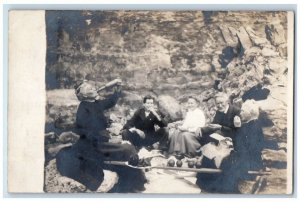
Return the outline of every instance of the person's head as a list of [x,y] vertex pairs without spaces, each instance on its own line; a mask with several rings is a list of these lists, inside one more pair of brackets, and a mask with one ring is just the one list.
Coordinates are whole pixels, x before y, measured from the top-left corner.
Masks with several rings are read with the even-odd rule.
[[256,100],[250,99],[252,100],[247,100],[243,103],[240,114],[242,122],[248,122],[252,120],[258,119],[259,115],[259,108],[255,101]]
[[143,100],[143,105],[146,110],[149,110],[154,107],[154,97],[153,97],[149,95],[148,95],[144,97]]
[[76,82],[75,87],[74,85],[75,91],[75,93],[77,97],[80,101],[93,102],[94,102],[100,98],[100,97],[95,86],[90,83],[86,80],[82,80],[84,81],[80,81]]
[[199,105],[199,102],[197,98],[190,96],[189,98],[188,96],[187,105],[188,110],[192,110],[196,109]]
[[228,98],[227,94],[223,93],[218,93],[215,98],[217,110],[223,112],[224,112],[227,107],[229,104],[229,96]]

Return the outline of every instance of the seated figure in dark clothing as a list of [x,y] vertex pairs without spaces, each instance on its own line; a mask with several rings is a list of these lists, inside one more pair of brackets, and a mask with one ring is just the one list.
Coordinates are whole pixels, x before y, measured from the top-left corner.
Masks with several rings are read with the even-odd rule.
[[229,137],[233,140],[233,144],[235,142],[235,138],[234,136],[236,129],[240,127],[241,123],[240,116],[239,117],[240,111],[240,109],[236,106],[230,103],[229,98],[225,93],[218,93],[215,98],[217,110],[213,120],[211,124],[210,124],[206,127],[202,128],[202,137],[201,142],[203,146],[205,144],[213,140],[208,136],[213,133],[217,133],[225,137]]
[[[167,130],[164,128],[167,126],[167,122],[164,119],[164,115],[159,111],[154,108],[154,98],[150,96],[145,96],[143,100],[143,107],[139,109],[134,113],[133,117],[129,120],[127,122],[124,126],[121,132],[123,140],[127,140],[131,142],[131,143],[139,148],[142,147],[152,146],[153,144],[158,142],[160,143],[160,147],[165,148],[168,138]],[[157,130],[155,129],[155,125],[161,128]]]
[[[117,144],[109,142],[110,137],[109,133],[106,129],[108,126],[108,122],[103,112],[116,104],[120,94],[120,88],[121,80],[117,79],[110,82],[103,87],[102,90],[106,88],[114,88],[114,93],[106,96],[101,96],[93,85],[85,83],[75,87],[77,96],[80,101],[76,116],[76,127],[75,132],[80,135],[80,140],[71,147],[61,150],[57,156],[57,168],[62,175],[69,177],[83,184],[90,190],[95,191],[101,184],[104,178],[103,169],[107,169],[118,172],[119,177],[119,181],[116,188],[114,190],[118,192],[130,192],[139,189],[143,189],[145,181],[144,175],[140,170],[134,169],[129,169],[125,167],[121,168],[116,166],[106,165],[103,161],[128,161],[134,164],[138,164],[138,157],[137,152],[133,146],[129,144]],[[128,187],[128,181],[132,184]]]
[[[202,188],[209,192],[228,193],[239,193],[238,184],[240,180],[251,179],[255,176],[247,174],[249,170],[257,171],[262,169],[263,165],[261,157],[261,153],[264,146],[264,138],[261,126],[258,121],[259,113],[259,109],[254,100],[247,100],[242,106],[240,114],[242,122],[240,127],[236,129],[234,134],[235,138],[234,150],[228,156],[224,158],[221,164],[220,168],[223,172],[219,174],[197,174],[197,184]],[[212,165],[211,161],[207,162]],[[207,165],[203,165],[204,167]]]
[[[117,102],[121,94],[120,89],[118,86],[115,87],[113,94],[103,97],[97,93],[97,90],[92,85],[86,84],[80,90],[82,94],[87,96],[81,101],[77,110],[76,117],[76,124],[77,128],[76,129],[78,134],[85,136],[89,139],[95,141],[103,142],[107,142],[109,139],[108,131],[105,130],[108,128],[108,123],[107,119],[104,114],[104,111],[113,107]],[[114,85],[119,85],[121,81],[117,79],[110,83]]]
[[242,120],[242,124],[240,128],[237,129],[235,137],[236,143],[234,146],[235,151],[238,155],[238,156],[246,170],[259,170],[263,168],[262,160],[261,157],[262,151],[265,145],[264,136],[262,129],[262,126],[258,119],[259,115],[259,109],[257,105],[254,100],[247,100],[243,105],[241,109],[240,115]]

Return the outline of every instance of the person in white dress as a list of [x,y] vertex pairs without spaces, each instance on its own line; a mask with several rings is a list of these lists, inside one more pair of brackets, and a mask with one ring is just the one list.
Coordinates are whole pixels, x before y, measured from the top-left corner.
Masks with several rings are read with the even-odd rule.
[[182,154],[190,156],[194,156],[201,147],[199,140],[201,137],[199,133],[202,127],[204,127],[206,123],[206,119],[203,111],[199,107],[199,101],[193,97],[189,97],[187,102],[187,106],[188,110],[184,119],[181,121],[169,124],[169,154]]

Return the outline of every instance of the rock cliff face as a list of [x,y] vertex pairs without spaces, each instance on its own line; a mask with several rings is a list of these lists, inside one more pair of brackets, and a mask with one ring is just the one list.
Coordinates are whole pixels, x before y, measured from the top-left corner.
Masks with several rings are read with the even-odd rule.
[[[160,90],[156,88],[167,88],[167,86],[161,86],[161,82],[171,85],[176,84],[180,86],[169,86],[175,88],[184,88],[183,84],[194,81],[201,81],[201,87],[211,87],[210,78],[207,72],[212,76],[218,76],[217,73],[228,67],[235,69],[245,69],[245,65],[252,62],[253,58],[257,56],[259,66],[264,66],[262,62],[268,58],[286,57],[286,16],[284,12],[201,12],[197,11],[175,12],[140,11],[136,12],[131,11],[109,12],[69,12],[63,13],[59,11],[48,11],[47,16],[48,22],[48,57],[48,71],[56,74],[56,79],[60,87],[71,87],[77,79],[86,78],[103,82],[118,76],[126,80],[126,86],[137,89],[142,88]],[[271,74],[273,69],[285,69],[271,65]],[[199,74],[206,77],[199,79]],[[265,67],[258,68],[263,71]]]
[[76,81],[84,78],[96,81],[99,86],[112,79],[119,77],[124,81],[124,95],[121,104],[129,105],[133,108],[137,108],[143,95],[152,94],[157,97],[161,95],[171,96],[180,103],[184,102],[187,96],[192,95],[200,99],[208,118],[213,113],[214,103],[213,98],[215,93],[219,91],[225,91],[237,104],[246,99],[267,100],[274,103],[275,109],[270,109],[270,105],[261,104],[261,108],[267,112],[267,118],[272,120],[275,125],[270,135],[286,139],[285,135],[286,105],[286,98],[285,91],[287,87],[287,16],[285,12],[211,12],[189,11],[166,12],[150,11],[107,11],[103,12],[89,11],[48,11],[47,16],[48,49],[47,84],[48,88],[72,88]]
[[[191,95],[199,99],[209,121],[215,110],[214,95],[221,90],[231,96],[232,102],[239,104],[248,99],[253,99],[257,100],[261,109],[261,119],[264,124],[264,134],[269,143],[268,148],[282,151],[280,162],[284,162],[286,147],[287,127],[287,75],[288,71],[287,60],[287,12],[216,12],[182,11],[171,12],[145,11],[47,11],[46,15],[47,25],[47,69],[46,74],[47,90],[47,116],[46,133],[55,131],[54,140],[59,137],[62,132],[70,130],[74,125],[76,109],[79,103],[74,94],[73,86],[77,80],[86,79],[96,81],[95,85],[100,86],[113,79],[119,77],[124,81],[123,94],[116,107],[107,113],[114,124],[110,130],[117,137],[119,131],[126,120],[141,103],[144,94],[151,94],[157,98],[161,107],[169,114],[171,120],[180,119],[184,110],[186,98]],[[273,161],[271,156],[267,161]]]

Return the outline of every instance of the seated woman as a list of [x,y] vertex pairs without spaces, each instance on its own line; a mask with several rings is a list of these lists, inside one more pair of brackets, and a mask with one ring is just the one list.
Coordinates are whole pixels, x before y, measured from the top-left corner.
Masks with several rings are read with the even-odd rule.
[[200,148],[199,138],[200,138],[198,130],[205,125],[206,121],[205,116],[203,112],[199,107],[199,101],[193,97],[189,97],[187,104],[188,110],[186,115],[183,121],[173,123],[168,126],[170,127],[169,134],[169,153],[174,154],[172,153],[177,153],[191,155],[195,155]]
[[[247,100],[242,106],[240,114],[241,119],[242,123],[240,128],[237,128],[234,135],[235,139],[234,149],[232,152],[228,153],[229,155],[223,159],[220,168],[223,172],[219,174],[208,174],[202,173],[197,174],[197,183],[200,187],[206,191],[210,192],[227,193],[239,193],[238,184],[240,180],[250,179],[256,176],[250,176],[248,173],[249,170],[259,170],[263,168],[263,165],[261,157],[261,153],[264,146],[264,138],[263,134],[262,127],[258,120],[259,114],[259,108],[254,100]],[[208,167],[209,161],[208,163],[202,162],[203,167]]]
[[261,157],[261,153],[264,147],[265,142],[264,141],[264,135],[262,129],[262,125],[258,119],[259,115],[259,108],[254,100],[247,100],[243,105],[240,114],[242,122],[242,126],[236,131],[234,149],[239,154],[239,158],[240,162],[244,162],[243,164],[246,170],[258,170],[263,168],[262,160]]

